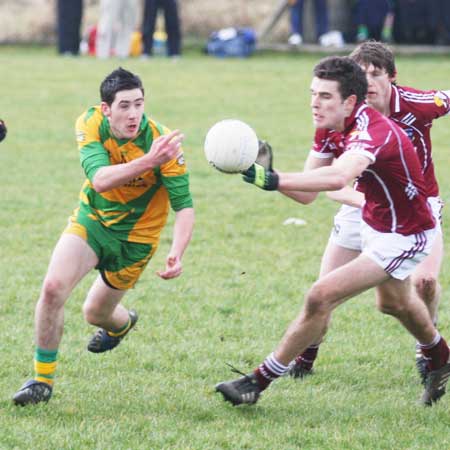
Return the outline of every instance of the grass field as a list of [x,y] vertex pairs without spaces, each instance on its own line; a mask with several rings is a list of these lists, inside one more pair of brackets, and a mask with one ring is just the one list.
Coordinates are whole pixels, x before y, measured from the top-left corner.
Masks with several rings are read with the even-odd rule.
[[[413,341],[393,319],[376,313],[372,291],[358,297],[338,309],[326,342],[321,349],[315,375],[302,383],[285,378],[272,386],[255,407],[233,408],[213,392],[215,383],[234,377],[225,362],[249,372],[272,350],[302,303],[303,295],[315,278],[337,205],[321,197],[311,206],[301,206],[275,193],[266,193],[241,182],[240,177],[223,175],[210,168],[204,159],[202,145],[207,129],[220,118],[235,117],[246,121],[275,146],[277,167],[286,170],[301,169],[313,135],[309,106],[310,73],[317,58],[313,56],[261,54],[247,60],[216,60],[192,51],[176,64],[162,58],[119,62],[142,76],[146,87],[147,113],[171,128],[180,128],[186,134],[185,151],[190,170],[197,217],[195,235],[184,260],[184,275],[167,283],[153,274],[162,267],[170,244],[172,218],[163,234],[160,249],[135,289],[126,296],[124,303],[140,311],[138,327],[115,352],[95,356],[84,349],[94,328],[84,323],[80,309],[86,292],[96,275],[92,272],[75,290],[66,306],[66,320],[53,399],[49,404],[23,408],[13,407],[10,396],[32,373],[34,307],[53,246],[77,202],[78,191],[83,180],[74,137],[74,120],[85,108],[98,102],[98,85],[119,61],[57,58],[52,49],[21,49],[5,47],[0,48],[0,116],[8,122],[10,134],[0,147],[2,205],[0,211],[1,258],[0,331],[0,449],[133,449],[450,449],[450,395],[430,410],[417,405],[422,390],[414,368]],[[398,58],[399,82],[422,88],[450,88],[450,58]],[[450,124],[446,118],[438,120],[433,130],[435,160],[443,199],[450,201],[449,156]],[[448,296],[450,288],[447,259],[442,274],[443,293],[439,324],[443,335],[450,337]],[[282,225],[289,216],[305,219],[307,226]],[[448,236],[449,208],[444,213],[444,231]]]

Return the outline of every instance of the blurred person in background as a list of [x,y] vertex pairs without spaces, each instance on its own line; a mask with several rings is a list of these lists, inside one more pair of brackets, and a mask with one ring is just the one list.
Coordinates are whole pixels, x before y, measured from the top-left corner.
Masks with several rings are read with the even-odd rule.
[[62,55],[71,56],[76,56],[79,54],[80,38],[80,30],[82,18],[83,4],[83,0],[58,0],[57,5],[57,18],[58,22],[57,26],[58,38],[58,53]]
[[357,0],[354,12],[357,29],[356,40],[358,42],[363,42],[370,39],[381,40],[385,42],[392,42],[393,38],[394,6],[392,0]]
[[[290,10],[290,16],[291,34],[288,40],[288,44],[296,46],[303,44],[303,22],[304,0],[289,0]],[[315,20],[315,28],[317,40],[320,41],[320,37],[328,32],[329,25],[328,20],[327,0],[313,0]]]
[[[435,32],[433,20],[433,6],[436,0],[395,0],[395,11],[394,34],[395,41],[399,43],[412,44],[430,44],[434,43]],[[449,1],[445,0],[445,4]]]
[[431,17],[431,26],[435,33],[433,42],[437,45],[450,45],[450,0],[430,0],[430,6],[432,10]]
[[105,59],[111,56],[116,56],[123,59],[128,57],[130,53],[131,38],[136,25],[139,4],[137,0],[101,0],[100,7],[100,16],[96,38],[96,53],[98,58]]
[[167,36],[167,56],[177,59],[181,54],[181,41],[182,39],[180,21],[178,9],[178,4],[177,0],[145,0],[144,7],[144,16],[142,28],[143,46],[143,58],[153,55],[154,37],[158,9],[162,9],[164,14],[165,29]]

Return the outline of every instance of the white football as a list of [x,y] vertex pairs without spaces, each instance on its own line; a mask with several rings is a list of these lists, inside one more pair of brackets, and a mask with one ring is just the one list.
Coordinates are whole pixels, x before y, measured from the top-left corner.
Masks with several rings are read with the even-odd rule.
[[218,170],[227,173],[238,173],[247,170],[255,161],[257,157],[259,144],[257,136],[254,130],[248,125],[240,120],[232,119],[227,119],[218,122],[210,128],[205,138],[204,149],[207,161]]

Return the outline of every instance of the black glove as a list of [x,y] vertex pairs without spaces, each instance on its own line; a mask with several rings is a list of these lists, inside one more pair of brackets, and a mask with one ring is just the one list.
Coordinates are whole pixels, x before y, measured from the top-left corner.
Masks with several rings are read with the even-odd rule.
[[265,141],[259,140],[259,145],[258,154],[255,163],[256,163],[264,167],[265,170],[273,171],[273,154],[271,145]]
[[250,168],[243,172],[243,180],[248,183],[253,184],[262,189],[270,191],[277,190],[279,182],[279,178],[277,173],[271,170],[267,170],[261,165],[254,163]]
[[7,133],[7,129],[5,124],[3,120],[0,119],[0,142],[5,138]]

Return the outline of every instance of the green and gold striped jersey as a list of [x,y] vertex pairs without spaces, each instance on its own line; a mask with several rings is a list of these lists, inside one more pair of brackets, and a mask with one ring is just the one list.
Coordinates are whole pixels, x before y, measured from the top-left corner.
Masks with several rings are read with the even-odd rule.
[[100,193],[93,190],[92,181],[95,174],[102,166],[126,163],[142,156],[150,150],[153,140],[163,134],[168,134],[170,130],[143,115],[137,136],[133,140],[115,138],[111,131],[108,119],[104,116],[99,105],[90,108],[76,120],[76,136],[80,153],[81,165],[87,178],[80,192],[80,204],[78,213],[85,213],[92,219],[100,221],[104,226],[116,232],[125,239],[132,242],[156,243],[167,218],[169,205],[176,211],[193,206],[193,202],[189,189],[189,176],[183,156],[172,160],[154,169],[146,172],[122,186]]

